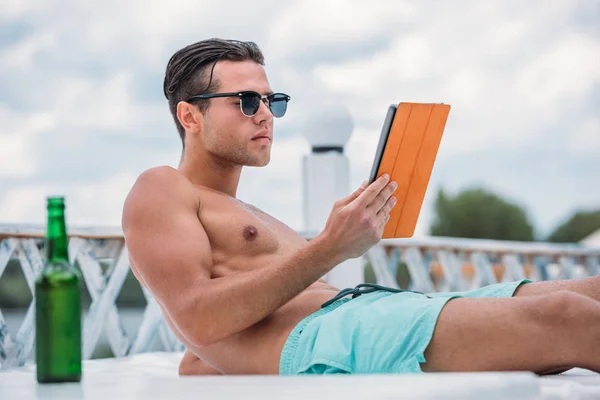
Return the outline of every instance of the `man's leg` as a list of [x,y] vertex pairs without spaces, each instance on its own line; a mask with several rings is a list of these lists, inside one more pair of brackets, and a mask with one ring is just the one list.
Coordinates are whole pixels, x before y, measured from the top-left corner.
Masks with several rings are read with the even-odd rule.
[[600,302],[600,276],[595,276],[586,278],[578,279],[566,280],[548,281],[534,282],[519,286],[515,293],[515,296],[543,295],[565,290],[572,291],[592,298]]
[[[522,285],[515,291],[514,296],[524,296],[541,295],[553,293],[560,291],[566,290],[581,294],[600,301],[600,276],[596,276],[578,279],[564,280],[549,281],[533,282],[526,285]],[[558,374],[567,371],[569,367],[563,367],[546,371],[542,374]]]
[[559,369],[565,370],[574,367],[580,367],[600,372],[600,302],[580,294],[569,291],[559,291],[554,293],[510,298],[458,298],[449,301],[440,313],[432,339],[425,353],[426,363],[421,366],[425,372],[441,371],[499,371],[524,370],[542,373]]

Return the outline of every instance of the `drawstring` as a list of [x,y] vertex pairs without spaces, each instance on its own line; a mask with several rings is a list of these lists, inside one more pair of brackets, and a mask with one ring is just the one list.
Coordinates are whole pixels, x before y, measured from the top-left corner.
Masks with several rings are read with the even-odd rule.
[[378,290],[382,290],[395,293],[406,292],[411,292],[426,295],[424,296],[429,297],[425,293],[404,289],[399,289],[388,287],[383,286],[375,284],[366,283],[362,283],[353,288],[347,288],[342,290],[334,297],[326,302],[322,304],[321,308],[324,308],[352,293],[352,299],[353,299],[363,294],[371,293]]

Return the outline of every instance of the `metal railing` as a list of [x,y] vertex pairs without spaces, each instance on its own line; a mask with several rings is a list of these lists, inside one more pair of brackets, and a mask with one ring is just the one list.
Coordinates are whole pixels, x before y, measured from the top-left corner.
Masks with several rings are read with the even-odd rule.
[[[401,287],[399,272],[404,272],[406,288],[426,292],[457,291],[468,290],[499,282],[528,278],[534,280],[569,279],[600,275],[600,248],[533,242],[514,242],[487,240],[429,237],[418,239],[387,239],[371,249],[362,258],[364,267],[372,270],[375,282],[386,286]],[[141,288],[146,301],[142,322],[131,339],[126,334],[116,302],[130,267],[128,253],[121,230],[117,228],[69,228],[69,254],[71,261],[79,267],[92,302],[83,319],[83,359],[90,359],[103,330],[115,357],[149,351],[151,344],[158,340],[164,351],[181,351],[184,347],[172,333],[165,321],[155,300],[145,288]],[[0,279],[10,260],[17,260],[33,296],[35,278],[43,267],[45,227],[19,224],[0,224]],[[0,370],[23,365],[31,357],[35,338],[35,297],[29,305],[23,321],[17,332],[10,332],[0,309]],[[315,235],[310,232],[298,232],[309,240]]]

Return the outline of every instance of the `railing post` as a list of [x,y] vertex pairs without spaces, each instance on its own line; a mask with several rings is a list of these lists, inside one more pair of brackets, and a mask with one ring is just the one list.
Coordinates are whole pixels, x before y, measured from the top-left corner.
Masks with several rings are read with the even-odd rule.
[[497,283],[488,255],[482,252],[474,252],[471,257],[472,262],[475,267],[475,275],[473,283],[471,288],[475,288]]
[[429,274],[429,270],[425,264],[420,250],[415,247],[409,247],[404,252],[404,259],[408,267],[411,276],[412,284],[410,289],[426,293],[434,292],[434,287]]

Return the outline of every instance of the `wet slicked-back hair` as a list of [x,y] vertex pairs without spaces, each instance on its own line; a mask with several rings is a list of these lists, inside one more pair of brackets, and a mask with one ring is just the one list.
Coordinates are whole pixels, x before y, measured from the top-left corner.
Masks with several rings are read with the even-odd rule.
[[[177,51],[171,58],[167,64],[163,87],[164,94],[168,101],[169,107],[183,144],[185,147],[185,131],[177,117],[177,105],[180,101],[184,101],[193,95],[211,93],[217,90],[219,83],[217,79],[213,79],[213,71],[216,64],[219,60],[242,61],[251,60],[264,66],[264,57],[258,46],[253,42],[246,42],[213,38],[201,41],[187,46]],[[193,101],[204,114],[209,106],[209,100],[197,100]]]

